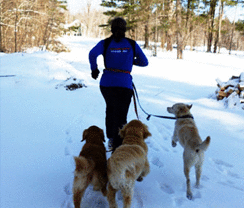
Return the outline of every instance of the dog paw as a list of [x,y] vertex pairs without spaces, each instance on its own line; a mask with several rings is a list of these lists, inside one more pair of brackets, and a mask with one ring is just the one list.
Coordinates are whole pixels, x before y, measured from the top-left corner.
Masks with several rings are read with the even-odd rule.
[[195,186],[195,188],[199,189],[200,188],[200,184],[198,183],[196,183]]
[[192,193],[188,192],[190,193],[187,193],[187,198],[190,200],[194,199],[193,198],[193,197]]
[[142,182],[143,181],[143,177],[139,176],[137,179],[138,182]]
[[173,141],[172,142],[172,147],[176,147],[177,145],[177,143]]

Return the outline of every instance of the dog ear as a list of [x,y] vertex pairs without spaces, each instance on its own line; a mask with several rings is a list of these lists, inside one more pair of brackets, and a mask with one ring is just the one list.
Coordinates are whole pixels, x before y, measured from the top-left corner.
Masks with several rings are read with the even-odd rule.
[[100,129],[100,130],[102,137],[102,141],[105,142],[105,138],[104,133],[102,129]]
[[192,108],[193,104],[189,105],[187,105],[187,108],[190,110]]
[[126,137],[125,136],[126,130],[125,129],[125,125],[123,128],[119,130],[119,136],[122,138]]
[[88,132],[87,128],[86,131],[85,129],[83,133],[83,137],[81,141],[81,142],[85,141],[88,133]]
[[143,134],[144,138],[145,139],[150,136],[152,136],[148,129],[148,128],[144,123],[144,136]]

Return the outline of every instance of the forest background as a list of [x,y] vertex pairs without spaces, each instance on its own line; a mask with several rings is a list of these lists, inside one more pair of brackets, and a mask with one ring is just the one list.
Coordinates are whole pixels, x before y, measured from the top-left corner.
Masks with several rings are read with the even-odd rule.
[[[187,45],[192,51],[197,47],[205,46],[207,52],[220,53],[221,48],[226,48],[230,54],[232,50],[240,50],[244,51],[244,20],[242,16],[237,15],[237,8],[244,8],[244,0],[101,0],[101,7],[93,8],[91,0],[83,0],[83,6],[77,14],[71,14],[69,10],[67,1],[63,0],[0,0],[0,51],[5,53],[22,52],[31,47],[39,47],[43,50],[54,50],[53,45],[58,45],[57,37],[66,33],[68,29],[63,26],[77,19],[83,27],[82,35],[87,37],[104,38],[110,36],[110,29],[109,24],[112,19],[117,16],[124,17],[128,24],[128,29],[127,36],[138,41],[143,41],[145,48],[151,48],[155,57],[157,54],[157,48],[160,47],[168,51],[172,51],[175,46],[177,49],[177,59],[183,58],[183,51]],[[234,14],[232,19],[224,15],[224,11],[233,8]],[[73,27],[72,30],[77,30],[77,27]],[[56,48],[57,51],[63,51]]]

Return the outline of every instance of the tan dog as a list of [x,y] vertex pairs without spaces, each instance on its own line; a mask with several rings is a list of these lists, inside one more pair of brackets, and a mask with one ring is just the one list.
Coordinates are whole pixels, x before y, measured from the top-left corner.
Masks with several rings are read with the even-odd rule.
[[76,165],[74,176],[73,189],[73,201],[76,208],[80,208],[81,200],[85,191],[89,184],[92,184],[95,191],[101,191],[105,197],[107,193],[106,185],[108,180],[107,177],[107,169],[106,150],[103,142],[105,142],[103,130],[95,126],[91,126],[83,132],[83,137],[82,141],[86,141],[86,142],[81,151],[79,157],[74,157]]
[[192,194],[190,184],[190,176],[189,178],[190,168],[195,165],[196,177],[196,187],[199,187],[200,183],[200,180],[204,158],[204,151],[206,151],[210,143],[210,137],[208,136],[204,142],[202,142],[192,115],[190,112],[192,105],[186,105],[182,103],[178,103],[170,107],[167,108],[167,111],[175,115],[177,119],[175,123],[175,127],[174,132],[172,139],[172,145],[174,148],[177,144],[176,143],[178,140],[184,149],[183,157],[184,161],[184,170],[185,176],[187,180],[187,198],[191,200],[192,198]]
[[115,200],[116,192],[119,190],[121,190],[123,196],[123,200],[124,208],[129,208],[131,205],[132,198],[134,186],[136,180],[141,181],[150,171],[148,159],[147,158],[148,148],[144,140],[152,134],[149,131],[147,126],[138,120],[133,120],[123,127],[119,134],[123,139],[122,145],[118,147],[108,160],[108,177],[109,181],[107,198],[108,198],[110,208],[116,208],[117,204]]

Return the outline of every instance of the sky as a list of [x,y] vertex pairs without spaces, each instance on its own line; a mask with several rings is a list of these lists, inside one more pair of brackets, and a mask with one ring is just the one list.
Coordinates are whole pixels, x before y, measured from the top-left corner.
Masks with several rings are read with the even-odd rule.
[[[100,6],[102,0],[66,0],[68,1],[68,5],[69,9],[72,14],[78,13],[81,9],[87,6],[87,3],[91,3],[91,6],[94,8],[104,8]],[[235,14],[235,7],[233,7],[226,10],[225,8],[225,15],[228,16],[231,21],[233,21]],[[237,12],[236,18],[236,22],[239,18],[240,19],[244,20],[244,7],[238,7]],[[218,13],[218,7],[216,10],[216,13]]]
[[226,8],[224,12],[227,17],[232,21],[233,21],[234,17],[236,21],[240,19],[243,20],[244,20],[244,7],[239,6],[237,9],[236,16],[235,18],[235,12],[236,8],[235,7],[229,8],[227,11]]

